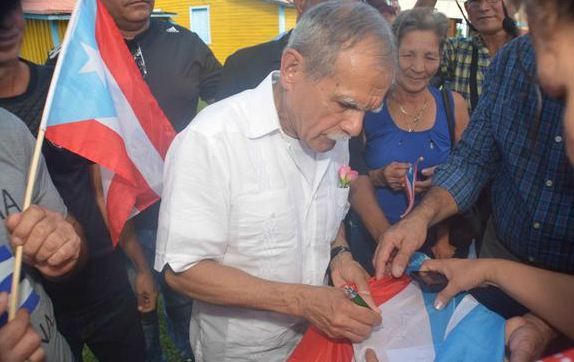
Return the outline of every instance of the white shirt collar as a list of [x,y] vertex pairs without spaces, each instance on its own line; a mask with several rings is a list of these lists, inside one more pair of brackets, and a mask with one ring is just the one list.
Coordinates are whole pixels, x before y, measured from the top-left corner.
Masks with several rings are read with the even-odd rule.
[[[274,79],[277,79],[279,75],[279,71],[272,71],[253,91],[259,100],[256,104],[257,109],[255,109],[249,111],[259,115],[256,117],[247,117],[247,137],[252,139],[261,137],[280,130],[280,124],[276,106],[275,107],[273,89]],[[253,97],[253,93],[249,95]]]

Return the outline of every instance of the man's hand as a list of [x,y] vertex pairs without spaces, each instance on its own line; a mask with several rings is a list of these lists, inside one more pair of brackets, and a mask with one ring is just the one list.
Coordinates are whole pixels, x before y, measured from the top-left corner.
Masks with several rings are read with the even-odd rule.
[[384,276],[390,264],[393,277],[399,277],[403,274],[412,254],[423,245],[427,235],[427,230],[428,224],[422,219],[415,217],[408,216],[398,223],[390,227],[382,236],[378,244],[373,260],[376,271],[376,278],[379,279]]
[[387,187],[395,191],[401,191],[404,187],[404,177],[408,170],[411,164],[407,163],[392,162],[382,169],[370,170],[369,173],[369,177],[374,186],[381,187]]
[[150,312],[156,309],[156,306],[158,294],[152,273],[149,270],[137,271],[135,282],[135,286],[138,304],[138,312],[143,313]]
[[310,287],[301,297],[303,309],[302,316],[330,338],[345,338],[354,343],[359,343],[368,337],[374,327],[380,325],[381,321],[381,315],[368,308],[356,305],[348,298],[342,289],[331,287]]
[[24,262],[36,268],[46,277],[60,277],[73,269],[80,256],[82,242],[72,225],[60,214],[32,204],[28,209],[21,213],[13,214],[8,217],[5,223],[10,236],[12,247],[22,246]]
[[338,288],[342,288],[346,285],[350,285],[354,284],[357,288],[358,293],[373,310],[378,313],[379,311],[370,293],[368,282],[370,276],[362,267],[359,263],[355,261],[350,252],[345,252],[337,255],[330,263],[331,277],[334,286]]
[[[20,310],[15,319],[0,327],[0,362],[18,362],[31,361],[29,362],[43,361],[46,356],[41,346],[41,339],[37,333],[33,330],[30,324],[30,315],[24,310]],[[6,312],[8,301],[8,293],[0,293],[0,316]]]
[[510,362],[529,362],[539,359],[549,344],[557,335],[555,331],[543,321],[539,318],[531,314],[527,314],[521,317],[516,317],[507,321],[506,326],[506,336],[508,349],[510,353]]

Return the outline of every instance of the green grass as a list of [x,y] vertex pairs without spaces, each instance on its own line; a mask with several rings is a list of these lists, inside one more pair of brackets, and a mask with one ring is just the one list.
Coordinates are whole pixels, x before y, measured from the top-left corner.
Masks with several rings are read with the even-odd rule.
[[[179,354],[175,346],[169,337],[167,331],[167,325],[162,311],[163,309],[163,301],[160,295],[158,306],[158,313],[160,320],[160,342],[164,353],[168,362],[174,362],[181,361]],[[83,351],[83,358],[85,362],[97,362],[99,361],[92,353],[86,345]]]

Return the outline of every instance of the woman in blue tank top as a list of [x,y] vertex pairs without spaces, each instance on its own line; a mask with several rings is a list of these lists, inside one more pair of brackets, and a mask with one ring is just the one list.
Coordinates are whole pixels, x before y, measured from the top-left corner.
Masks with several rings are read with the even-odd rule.
[[[382,110],[377,113],[367,113],[364,122],[364,131],[366,144],[364,158],[370,170],[369,176],[374,186],[379,205],[390,223],[395,224],[407,210],[409,206],[409,199],[405,190],[405,175],[411,166],[417,162],[416,189],[414,201],[415,206],[430,187],[435,167],[446,161],[451,149],[451,136],[446,107],[451,106],[450,112],[454,122],[454,137],[456,141],[468,123],[468,107],[461,95],[447,91],[448,105],[445,105],[442,92],[436,88],[429,86],[431,80],[439,69],[441,53],[448,29],[448,20],[444,15],[429,8],[417,8],[401,13],[393,25],[393,30],[397,39],[399,51],[398,70],[396,81],[386,97]],[[350,215],[347,224],[348,238],[356,258],[369,270],[373,270],[370,263],[376,244],[364,230],[356,230],[360,223],[356,215]],[[438,225],[436,229],[429,233],[429,238],[421,250],[437,257],[450,257],[454,250],[448,243],[448,228],[444,225]]]

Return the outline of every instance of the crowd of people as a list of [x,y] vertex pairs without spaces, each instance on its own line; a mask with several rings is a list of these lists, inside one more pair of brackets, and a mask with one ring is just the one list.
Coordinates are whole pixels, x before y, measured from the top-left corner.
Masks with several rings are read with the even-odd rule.
[[[574,180],[574,0],[465,0],[471,36],[448,38],[449,20],[434,9],[437,0],[419,0],[413,9],[401,9],[383,0],[293,0],[299,19],[294,29],[269,42],[236,51],[222,65],[196,34],[180,26],[151,17],[154,1],[101,0],[116,24],[142,76],[177,134],[166,157],[162,200],[130,220],[124,228],[118,248],[114,248],[108,228],[98,165],[46,140],[30,207],[22,210],[28,168],[59,49],[54,49],[43,66],[20,58],[25,23],[21,0],[11,0],[0,3],[0,186],[3,195],[0,216],[0,361],[81,361],[85,345],[102,361],[167,361],[159,341],[158,295],[162,296],[169,335],[183,361],[286,361],[309,325],[331,338],[362,342],[384,319],[369,292],[368,278],[402,277],[413,253],[420,250],[431,257],[420,269],[442,273],[450,282],[436,297],[435,308],[440,309],[459,292],[467,291],[492,310],[507,318],[506,341],[511,361],[532,361],[557,349],[571,348],[574,332]],[[23,247],[24,276],[20,283],[22,305],[15,319],[7,321],[6,314],[13,262],[13,247]],[[529,33],[521,36],[511,15],[523,7],[528,17]],[[352,284],[370,308],[357,306],[343,290]],[[343,179],[339,171],[349,165],[359,173],[353,180]],[[199,98],[211,104],[196,115]],[[465,258],[475,247],[479,259]]]

